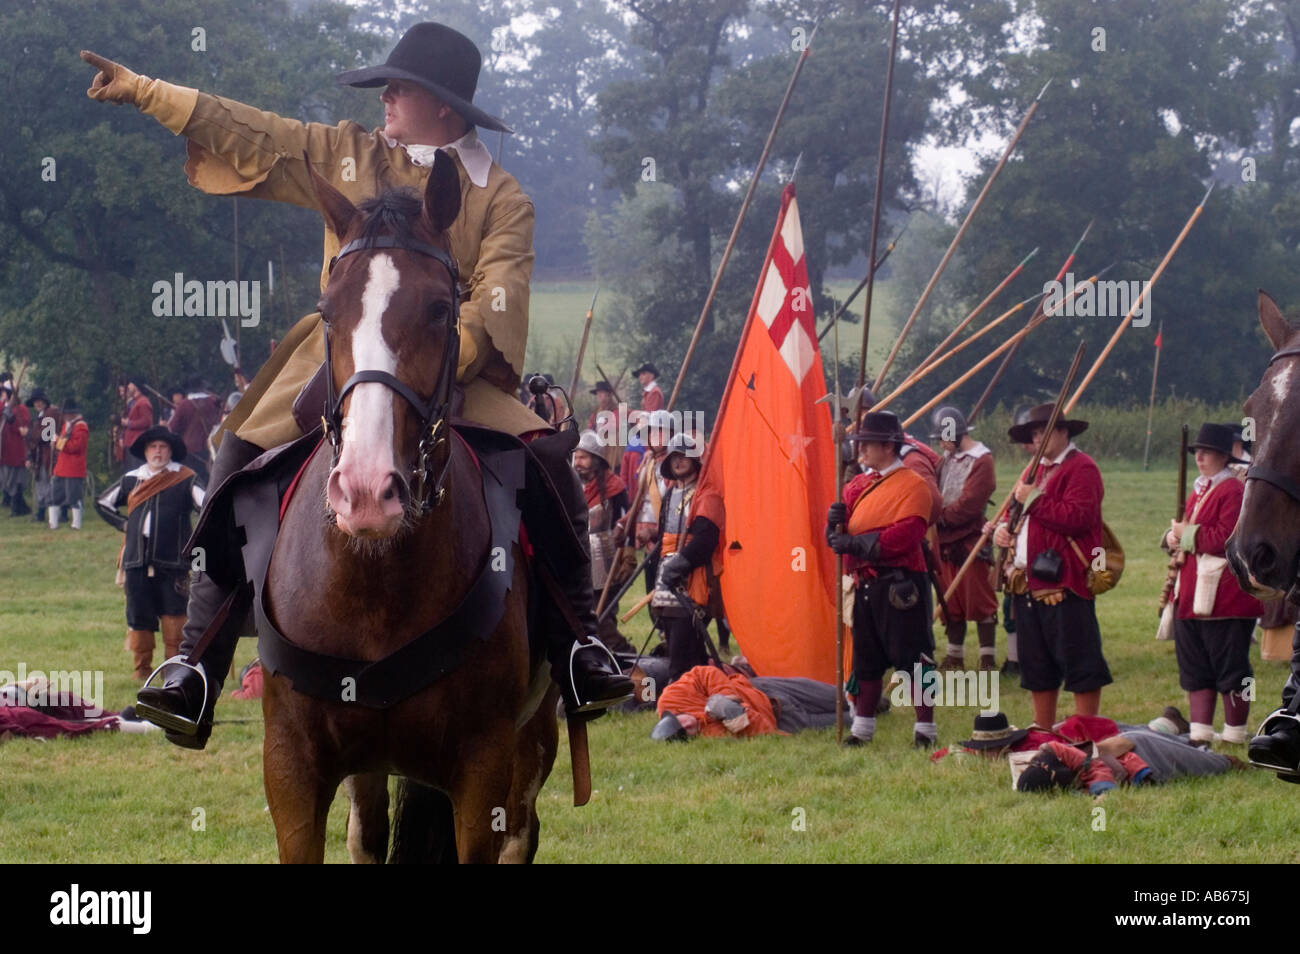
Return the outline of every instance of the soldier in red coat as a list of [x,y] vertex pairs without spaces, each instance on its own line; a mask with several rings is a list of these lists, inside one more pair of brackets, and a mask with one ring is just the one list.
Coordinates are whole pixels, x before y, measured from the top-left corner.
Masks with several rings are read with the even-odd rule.
[[27,474],[27,448],[26,439],[29,432],[30,415],[27,409],[18,399],[13,382],[6,379],[0,383],[0,488],[2,505],[10,505],[12,517],[24,516],[32,511],[27,507],[24,497]]
[[138,379],[129,379],[124,382],[122,393],[126,403],[126,410],[119,422],[122,429],[122,444],[127,470],[146,464],[143,459],[136,459],[130,451],[136,440],[155,423],[153,405],[144,394]]
[[1054,406],[1045,403],[1031,409],[1025,422],[1008,429],[1012,441],[1045,446],[1035,484],[1025,484],[1023,475],[1013,488],[1014,498],[1023,505],[1025,518],[1013,537],[1005,520],[996,527],[994,544],[1013,551],[1006,576],[1016,621],[1022,687],[1032,692],[1035,725],[1049,729],[1055,722],[1060,686],[1074,695],[1076,715],[1097,715],[1102,687],[1114,681],[1102,653],[1101,638],[1087,574],[1092,556],[1101,545],[1103,482],[1094,460],[1076,447],[1071,438],[1087,429],[1087,421],[1060,418],[1050,434],[1046,428]]
[[[936,526],[939,549],[938,577],[942,586],[947,589],[972,550],[980,545],[987,504],[996,487],[993,456],[985,445],[973,439],[964,415],[955,407],[945,406],[936,409],[931,418],[933,429],[931,438],[938,441],[945,452],[938,469],[938,481],[943,505]],[[957,589],[947,601],[947,652],[939,669],[964,670],[964,642],[968,620],[976,623],[981,670],[996,670],[995,645],[997,602],[986,561],[975,564],[962,578]]]
[[1191,741],[1208,746],[1212,740],[1216,694],[1223,694],[1225,724],[1221,739],[1234,744],[1246,744],[1249,707],[1246,691],[1253,681],[1249,650],[1257,616],[1263,611],[1260,602],[1242,591],[1233,574],[1226,571],[1225,545],[1238,520],[1245,484],[1235,479],[1229,464],[1242,462],[1232,455],[1233,435],[1230,427],[1205,422],[1187,451],[1194,454],[1199,475],[1181,521],[1173,521],[1162,542],[1165,549],[1183,559],[1176,587],[1175,640],[1181,687],[1188,692]]
[[80,413],[79,406],[73,398],[68,398],[63,405],[63,424],[55,444],[57,456],[54,468],[50,501],[48,509],[49,525],[51,529],[58,529],[62,510],[68,507],[72,529],[79,530],[82,525],[84,485],[86,474],[89,428]]

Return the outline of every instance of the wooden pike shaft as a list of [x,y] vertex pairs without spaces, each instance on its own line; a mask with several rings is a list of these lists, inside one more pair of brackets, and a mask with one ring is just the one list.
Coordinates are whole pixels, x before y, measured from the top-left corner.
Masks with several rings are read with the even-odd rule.
[[891,366],[919,313],[924,306],[994,182],[1002,170],[1035,113],[1050,82],[1050,79],[1029,107],[995,167],[965,218],[899,334],[872,387],[873,392],[879,390]]
[[[865,382],[875,272],[876,249],[883,192],[883,176],[892,100],[892,94],[901,6],[901,0],[895,0],[892,16],[892,23],[889,53],[873,195],[872,219],[867,260],[869,267],[864,304],[863,330],[858,373],[856,384],[860,388]],[[840,730],[841,722],[837,715],[837,734]],[[837,408],[837,422],[839,413]]]
[[970,313],[947,335],[917,367],[905,377],[905,381],[910,380],[925,370],[930,363],[974,320],[1003,289],[1021,273],[1025,266],[1038,252],[1037,247],[1016,266],[1007,275]]
[[1202,199],[1151,276],[1146,285],[1126,314],[1070,399],[1065,408],[1067,415],[1074,409],[1086,388],[1094,377],[1131,321],[1132,317],[1158,280],[1201,214],[1214,186],[1213,181]]
[[591,303],[587,311],[574,369],[569,389],[570,401],[577,387],[594,315],[594,307],[599,291],[598,285]]
[[[844,722],[843,699],[844,673],[843,664],[844,634],[843,601],[841,588],[844,570],[844,559],[842,554],[837,554],[835,579],[836,617],[835,643],[836,703],[836,744],[842,743]],[[838,315],[834,323],[833,342],[835,399],[834,424],[833,430],[834,438],[833,456],[835,465],[836,483],[835,502],[843,499],[843,476],[844,468],[840,450],[843,443],[844,433],[841,410],[842,400],[839,371]]]
[[[1147,471],[1149,463],[1149,453],[1152,434],[1154,403],[1156,394],[1158,370],[1161,348],[1157,346],[1153,364],[1153,370],[1149,401],[1148,416],[1144,449],[1143,469]],[[1162,343],[1163,320],[1158,326],[1157,337],[1157,342]]]
[[817,30],[815,25],[807,45],[801,53],[793,72],[755,168],[731,233],[723,252],[667,404],[666,409],[671,411],[674,407],[706,320],[738,236],[739,231],[751,202],[799,76],[812,50],[812,42]]

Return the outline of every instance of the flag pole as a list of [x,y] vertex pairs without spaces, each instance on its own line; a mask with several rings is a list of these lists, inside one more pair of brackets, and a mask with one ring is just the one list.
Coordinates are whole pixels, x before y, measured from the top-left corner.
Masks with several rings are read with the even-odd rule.
[[[836,743],[841,745],[843,738],[844,712],[844,629],[842,584],[844,569],[844,556],[837,553],[834,594],[836,604],[835,657],[836,689],[835,695],[836,707]],[[834,389],[835,395],[833,435],[834,439],[833,454],[835,463],[836,485],[835,502],[843,499],[843,483],[844,467],[841,458],[841,450],[845,436],[842,411],[842,397],[840,380],[838,320],[838,314],[833,322]]]
[[666,407],[670,411],[674,408],[689,366],[721,280],[738,237],[739,231],[751,202],[799,76],[812,49],[812,44],[820,22],[818,18],[794,69],[755,168],[728,241],[724,249],[696,325]]
[[1130,323],[1133,315],[1147,297],[1201,214],[1216,184],[1212,181],[1200,202],[1189,217],[1181,231],[1149,279],[1138,297],[1122,320],[1078,387],[1065,408],[1067,415],[1074,409],[1086,388],[1098,371],[1119,339]]
[[1040,91],[1025,114],[998,162],[966,216],[900,332],[872,387],[873,391],[879,390],[887,373],[919,313],[924,306],[987,194],[1015,148],[1036,111],[1051,81],[1050,79]]
[[587,343],[593,320],[594,308],[599,290],[598,284],[586,314],[585,320],[573,373],[568,393],[572,396],[576,391]]
[[865,383],[868,348],[876,262],[876,249],[883,192],[883,177],[891,107],[897,43],[901,6],[901,0],[895,0],[892,15],[891,35],[875,177],[872,213],[872,222],[867,260],[869,268],[865,294],[863,328],[858,375],[855,386],[859,389],[859,405],[853,414],[855,421],[861,408],[862,387]]
[[1158,369],[1162,343],[1163,320],[1158,327],[1155,356],[1153,366],[1152,381],[1150,394],[1143,464],[1143,471],[1149,470],[1149,453],[1151,440],[1154,405],[1156,393]]

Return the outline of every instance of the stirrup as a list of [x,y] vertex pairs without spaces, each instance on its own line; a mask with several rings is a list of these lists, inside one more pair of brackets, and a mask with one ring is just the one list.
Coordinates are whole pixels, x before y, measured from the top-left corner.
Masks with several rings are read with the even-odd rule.
[[636,694],[634,690],[620,697],[583,702],[577,691],[573,662],[578,652],[590,649],[598,648],[605,652],[613,667],[613,674],[621,675],[622,671],[615,656],[596,635],[592,634],[585,638],[589,641],[584,644],[576,640],[571,644],[568,666],[572,697],[577,704],[573,712],[577,713],[594,711],[620,704],[632,698]]
[[203,668],[199,665],[189,663],[183,655],[179,654],[162,662],[149,676],[140,688],[148,688],[153,679],[168,665],[178,665],[198,673],[203,685],[203,697],[198,718],[193,720],[137,700],[135,711],[142,718],[166,730],[180,733],[189,736],[198,735],[203,716],[207,712],[209,696],[209,685]]

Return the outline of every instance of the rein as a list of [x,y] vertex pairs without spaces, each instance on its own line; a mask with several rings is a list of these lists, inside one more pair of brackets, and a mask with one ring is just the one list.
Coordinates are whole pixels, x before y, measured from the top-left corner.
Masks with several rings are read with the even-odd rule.
[[376,249],[401,249],[433,258],[447,269],[452,283],[452,315],[436,390],[432,398],[426,403],[406,384],[388,372],[375,369],[362,369],[353,374],[336,395],[332,368],[331,335],[327,325],[324,332],[327,395],[322,422],[325,436],[332,449],[332,467],[337,465],[341,451],[342,403],[354,387],[362,383],[377,383],[385,386],[406,400],[420,417],[420,435],[415,464],[411,472],[412,499],[422,513],[428,513],[442,501],[452,456],[449,451],[436,477],[431,474],[434,456],[447,445],[451,401],[459,359],[459,279],[457,264],[446,250],[427,243],[388,235],[356,239],[346,244],[329,263],[330,274],[339,260],[352,253]]

